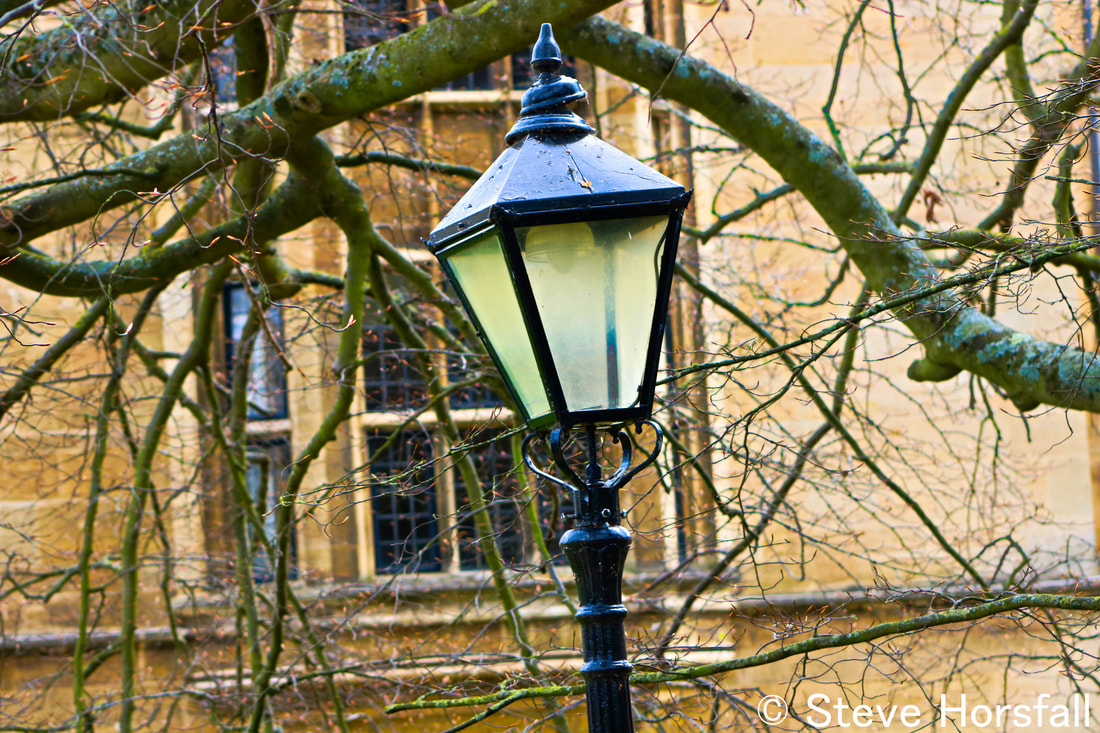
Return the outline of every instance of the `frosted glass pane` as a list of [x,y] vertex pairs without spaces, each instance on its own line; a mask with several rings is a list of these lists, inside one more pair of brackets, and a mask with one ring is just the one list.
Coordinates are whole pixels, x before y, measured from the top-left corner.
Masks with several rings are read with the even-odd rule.
[[667,215],[641,218],[547,225],[516,230],[535,299],[564,392],[567,408],[572,411],[631,407],[638,399],[656,302],[660,260],[668,219]]
[[474,238],[444,256],[458,287],[475,313],[483,333],[501,363],[504,378],[508,381],[531,419],[549,414],[550,407],[524,323],[497,233],[491,231]]

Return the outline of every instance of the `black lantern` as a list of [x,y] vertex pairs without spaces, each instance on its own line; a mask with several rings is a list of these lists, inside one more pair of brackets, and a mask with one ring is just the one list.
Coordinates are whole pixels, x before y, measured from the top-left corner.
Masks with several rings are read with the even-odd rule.
[[[587,95],[575,79],[558,75],[562,60],[548,23],[544,24],[530,63],[540,77],[523,96],[520,118],[506,137],[509,146],[432,232],[428,241],[476,325],[528,426],[536,430],[556,424],[550,435],[534,432],[523,441],[524,462],[537,474],[572,491],[574,526],[559,541],[577,578],[589,726],[590,733],[630,733],[633,729],[621,584],[631,535],[621,524],[619,489],[656,459],[662,445],[662,429],[650,419],[681,221],[691,195],[684,187],[597,138],[589,125],[569,108]],[[603,478],[601,435],[608,435],[621,452],[614,472]],[[584,470],[572,469],[566,442],[576,427],[585,446]],[[530,446],[544,440],[560,477],[537,465]],[[655,439],[639,448],[627,427],[632,425],[639,434],[644,423],[651,427]],[[637,449],[645,454],[639,462],[632,460]]]
[[430,234],[428,243],[466,306],[529,427],[538,428],[555,423],[564,426],[634,422],[646,420],[651,412],[681,219],[691,194],[684,187],[597,138],[589,125],[568,108],[587,95],[577,80],[556,74],[562,62],[549,25],[545,23],[530,62],[540,78],[523,96],[520,119],[506,137],[509,146]]

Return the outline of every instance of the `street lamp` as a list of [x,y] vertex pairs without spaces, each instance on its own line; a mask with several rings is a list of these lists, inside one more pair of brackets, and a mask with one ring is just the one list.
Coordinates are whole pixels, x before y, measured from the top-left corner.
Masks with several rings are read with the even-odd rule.
[[[572,491],[575,523],[560,542],[577,578],[589,723],[591,733],[632,732],[621,582],[631,536],[621,525],[618,490],[656,458],[663,438],[659,425],[650,420],[681,220],[691,194],[682,186],[597,138],[592,128],[569,107],[587,97],[579,81],[557,74],[563,62],[549,24],[544,24],[530,61],[539,78],[523,96],[520,117],[505,139],[509,146],[430,234],[428,242],[476,326],[531,433],[523,443],[524,461],[538,474]],[[623,452],[616,471],[608,478],[601,477],[599,432],[608,433]],[[563,445],[573,430],[583,433],[587,455],[583,478],[570,466]],[[530,451],[535,440],[545,440],[562,479],[537,466]],[[635,445],[627,426],[639,435],[645,423],[656,433],[653,446],[635,466]]]

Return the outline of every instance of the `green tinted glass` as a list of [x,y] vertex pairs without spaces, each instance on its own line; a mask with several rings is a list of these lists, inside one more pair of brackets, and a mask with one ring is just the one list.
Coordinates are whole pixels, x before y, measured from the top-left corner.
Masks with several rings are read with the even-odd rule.
[[441,258],[448,267],[454,281],[473,311],[484,336],[495,354],[503,373],[530,420],[549,414],[550,406],[516,296],[512,281],[496,229],[476,236],[441,254]]
[[668,222],[667,216],[546,225],[516,230],[531,285],[569,411],[628,408],[637,402],[644,373],[656,303],[661,253]]

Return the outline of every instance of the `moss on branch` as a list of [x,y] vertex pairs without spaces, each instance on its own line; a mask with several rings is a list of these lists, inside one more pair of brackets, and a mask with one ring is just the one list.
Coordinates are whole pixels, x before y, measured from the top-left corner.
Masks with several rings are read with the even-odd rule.
[[[925,347],[927,359],[942,367],[966,370],[996,384],[1021,409],[1044,405],[1100,412],[1100,363],[1091,352],[1064,344],[1043,341],[1011,329],[972,308],[952,292],[937,288],[939,273],[922,250],[920,241],[897,228],[885,207],[864,186],[853,169],[820,138],[771,101],[707,63],[602,18],[594,18],[572,31],[559,34],[565,49],[650,90],[661,89],[663,96],[696,110],[762,158],[805,197],[830,228],[865,278],[871,289],[897,298],[893,312]],[[1043,152],[1037,148],[1031,162],[1036,165]],[[908,298],[924,291],[928,297]]]
[[[235,112],[211,116],[211,126],[169,139],[105,168],[106,173],[95,180],[63,183],[11,203],[0,222],[0,248],[25,247],[43,235],[87,220],[137,199],[139,190],[171,191],[203,170],[207,175],[253,156],[275,161],[289,154],[292,141],[309,140],[318,133],[346,121],[429,90],[527,46],[537,36],[541,22],[550,22],[561,28],[570,27],[614,3],[609,0],[532,0],[521,5],[500,5],[493,0],[480,0],[385,42],[312,65]],[[142,171],[147,180],[136,180],[120,171]]]

